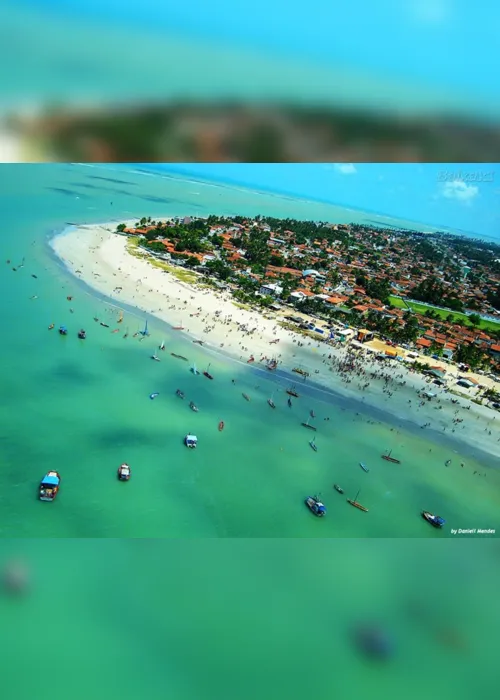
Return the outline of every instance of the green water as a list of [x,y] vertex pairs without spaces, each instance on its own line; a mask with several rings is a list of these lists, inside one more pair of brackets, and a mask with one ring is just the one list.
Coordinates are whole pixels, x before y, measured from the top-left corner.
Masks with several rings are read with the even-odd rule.
[[[112,334],[118,313],[71,276],[54,258],[47,241],[68,222],[104,221],[142,215],[227,213],[272,214],[338,221],[363,220],[363,214],[246,190],[167,177],[144,176],[128,170],[64,165],[17,166],[0,167],[2,218],[0,282],[2,342],[0,413],[0,535],[6,537],[450,537],[450,528],[499,528],[500,472],[467,458],[467,469],[443,468],[451,447],[429,443],[427,436],[356,415],[361,406],[341,403],[305,387],[291,409],[286,406],[286,379],[278,380],[275,412],[265,402],[275,388],[270,375],[217,356],[150,319],[151,337],[140,342],[131,335],[144,324],[144,315],[126,312],[119,334]],[[37,485],[47,469],[56,469],[62,476],[61,490],[55,504],[39,503],[36,498]],[[305,496],[320,493],[329,510],[327,519],[317,520],[303,506]],[[299,426],[313,408],[318,416],[317,454],[308,445],[313,434]],[[446,528],[437,532],[419,517],[422,508],[441,514],[447,521]],[[116,469],[124,460],[132,466],[132,480],[125,484],[116,482]],[[188,372],[192,361],[202,370],[211,362],[214,382]],[[149,356],[163,338],[168,349],[162,363],[151,362]],[[186,450],[181,440],[190,431],[200,438],[197,451]],[[399,466],[382,461],[379,455],[390,447],[404,462]],[[348,506],[345,496],[353,498],[360,489],[359,501],[369,508],[368,514]],[[87,329],[88,339],[82,343],[75,335],[80,326]],[[95,314],[109,322],[109,330],[93,322]],[[71,330],[66,338],[56,333],[61,323]],[[190,358],[188,363],[170,357],[172,351]],[[191,398],[201,409],[197,415],[188,409]],[[174,395],[178,386],[187,394],[184,402]],[[345,489],[344,498],[332,489],[337,482]],[[362,472],[358,461],[367,462],[371,473]],[[221,434],[217,428],[220,419],[227,425]],[[161,395],[152,402],[148,394],[158,391]],[[250,403],[242,399],[242,391],[252,396]],[[477,469],[488,476],[479,478],[472,473]],[[459,447],[453,464],[461,462]],[[24,268],[12,271],[25,258]],[[131,336],[122,338],[127,327]]]

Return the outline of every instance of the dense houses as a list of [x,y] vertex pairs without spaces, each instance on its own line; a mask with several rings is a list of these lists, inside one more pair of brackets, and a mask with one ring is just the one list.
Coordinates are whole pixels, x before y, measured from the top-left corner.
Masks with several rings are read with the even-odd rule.
[[143,238],[143,245],[158,257],[209,274],[225,278],[235,291],[243,285],[255,295],[306,309],[312,315],[319,310],[343,321],[344,326],[364,327],[385,338],[406,339],[408,345],[425,353],[451,360],[462,354],[486,358],[495,366],[500,362],[500,246],[455,236],[386,229],[356,225],[315,223],[257,217],[252,219],[211,216],[206,219],[175,218],[160,222],[143,219],[133,228],[117,227],[122,233]]

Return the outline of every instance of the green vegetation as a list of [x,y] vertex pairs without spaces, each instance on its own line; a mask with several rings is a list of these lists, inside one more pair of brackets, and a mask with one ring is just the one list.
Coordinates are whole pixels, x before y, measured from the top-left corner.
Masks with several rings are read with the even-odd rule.
[[[426,304],[409,301],[405,302],[402,298],[391,295],[389,298],[390,305],[397,308],[407,309],[409,307],[414,311],[422,315],[430,311],[435,312],[440,318],[470,327],[475,324],[472,323],[472,318],[478,314],[467,315],[463,313],[451,311],[444,309],[435,308]],[[496,331],[500,330],[500,322],[490,321],[481,319],[477,327],[486,331]]]

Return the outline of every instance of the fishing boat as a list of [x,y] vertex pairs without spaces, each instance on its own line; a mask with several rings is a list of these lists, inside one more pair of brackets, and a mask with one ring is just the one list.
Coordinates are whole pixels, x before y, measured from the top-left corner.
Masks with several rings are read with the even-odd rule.
[[183,356],[172,352],[171,355],[172,356],[175,358],[180,359],[186,361],[188,361],[186,357]]
[[322,517],[326,515],[326,508],[317,496],[309,497],[305,498],[305,504],[314,515],[318,517]]
[[309,441],[309,444],[312,449],[316,452],[317,452],[317,446],[315,442],[315,438],[312,439],[314,440]]
[[435,515],[427,511],[422,511],[421,513],[422,517],[434,527],[441,528],[446,521],[440,516]]
[[306,422],[302,422],[301,425],[306,428],[311,430],[316,431],[317,429],[317,428],[309,423],[309,417]]
[[250,397],[245,393],[242,393],[243,398],[247,401],[250,401]]
[[189,406],[194,412],[198,412],[199,410],[197,406],[191,401],[189,405]]
[[210,367],[210,363],[207,368],[208,369],[204,371],[203,374],[205,377],[211,380],[215,379],[214,378],[212,374],[211,375],[209,371]]
[[393,463],[400,464],[401,462],[400,460],[395,458],[391,456],[392,452],[392,450],[391,450],[386,454],[381,455],[382,459]]
[[218,430],[221,431],[224,429],[225,425],[224,421],[220,421],[218,425]]
[[182,399],[186,398],[185,397],[185,394],[179,389],[177,389],[176,392],[176,396],[177,396]]
[[193,365],[190,369],[190,370],[194,375],[198,375],[201,373],[197,370],[196,365]]
[[159,350],[160,350],[164,351],[165,349],[165,341],[163,340],[159,346]]
[[126,463],[122,463],[118,468],[117,472],[118,480],[123,481],[127,481],[129,480],[131,475],[131,471],[129,465]]
[[185,436],[184,442],[187,448],[194,449],[197,447],[197,437],[194,435],[189,434]]
[[151,359],[159,362],[160,361],[162,360],[156,355],[156,353],[151,356]]
[[86,339],[86,331],[84,329],[80,329],[80,331],[78,333],[78,338],[81,339]]
[[158,396],[159,396],[159,392],[153,392],[155,393],[151,393],[149,397],[152,401],[153,400]]
[[357,500],[360,491],[358,489],[355,499],[347,499],[347,502],[351,505],[355,507],[364,512],[368,512],[368,509],[359,503]]
[[286,393],[291,396],[298,398],[299,396],[299,395],[296,390],[294,385],[292,385],[292,386],[287,389],[286,388]]
[[55,326],[55,324],[53,323],[48,326],[48,330],[52,330]]
[[109,324],[103,323],[105,322],[100,322],[100,325],[103,327],[109,328]]
[[59,490],[60,482],[60,474],[56,471],[49,471],[43,478],[39,486],[39,500],[47,502],[54,501]]
[[65,326],[61,326],[59,329],[59,334],[62,335],[67,335],[68,332],[66,327]]
[[360,461],[359,465],[365,472],[369,472],[369,468],[367,468],[365,464],[361,462]]
[[254,356],[252,355],[247,361],[247,363],[253,363],[255,360]]
[[344,492],[344,491],[339,485],[335,484],[334,483],[333,487],[338,493],[343,494]]

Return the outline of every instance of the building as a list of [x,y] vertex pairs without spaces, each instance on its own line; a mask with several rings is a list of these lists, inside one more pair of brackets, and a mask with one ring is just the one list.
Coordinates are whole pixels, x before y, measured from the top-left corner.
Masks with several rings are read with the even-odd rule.
[[266,296],[279,297],[283,292],[283,288],[277,284],[271,283],[273,284],[267,284],[260,287],[259,293]]

